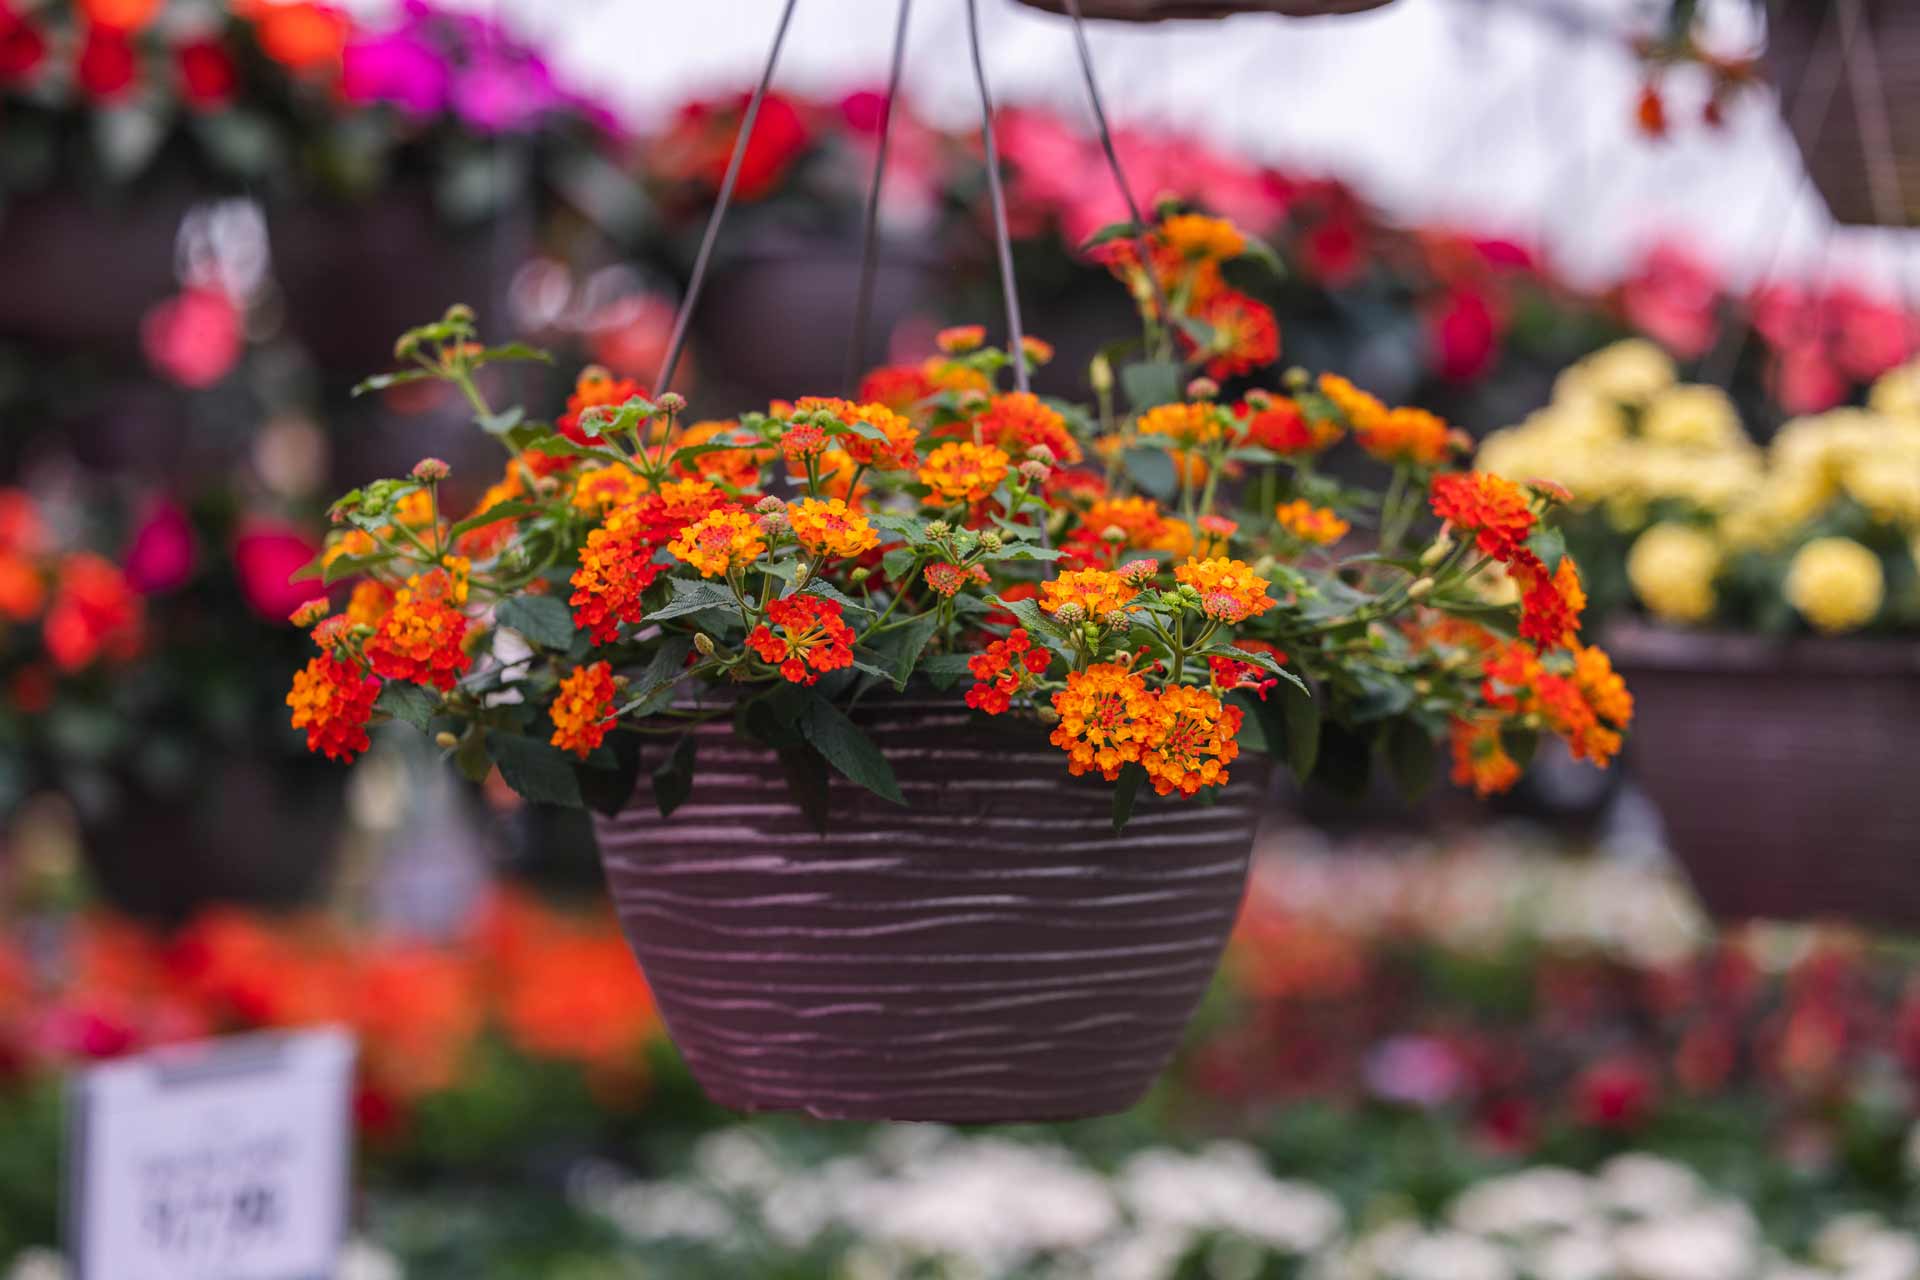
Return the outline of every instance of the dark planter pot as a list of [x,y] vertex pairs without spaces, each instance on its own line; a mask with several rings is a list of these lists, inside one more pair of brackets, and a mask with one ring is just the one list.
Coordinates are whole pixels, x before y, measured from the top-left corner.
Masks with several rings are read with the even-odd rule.
[[[1274,14],[1291,17],[1315,17],[1355,13],[1384,6],[1392,0],[1083,0],[1078,7],[1085,18],[1137,22],[1153,22],[1174,19],[1213,19],[1244,13]],[[1020,0],[1029,6],[1056,13],[1070,13],[1065,0]]]
[[175,243],[180,224],[196,200],[213,196],[181,185],[101,198],[60,186],[0,203],[0,330],[0,337],[28,342],[42,349],[90,351],[123,356],[138,352],[141,319],[149,308],[179,290],[175,269]]
[[1914,786],[1914,760],[1920,757],[1920,644],[1811,638],[1780,642],[1744,635],[1684,632],[1636,624],[1611,627],[1605,643],[1635,696],[1635,721],[1627,744],[1634,776],[1660,809],[1670,843],[1710,913],[1719,919],[1843,917],[1902,929],[1920,926],[1920,787]]
[[[1873,60],[1882,110],[1863,115],[1857,104],[1853,70],[1848,65],[1839,17],[1829,0],[1788,0],[1769,7],[1768,63],[1787,109],[1787,120],[1809,174],[1836,219],[1842,223],[1910,226],[1920,219],[1920,9],[1907,0],[1863,0],[1855,56]],[[1885,119],[1885,143],[1875,140],[1881,118]]]
[[862,725],[888,755],[910,804],[902,809],[834,778],[829,836],[817,835],[787,795],[775,754],[715,723],[701,728],[693,797],[666,822],[647,804],[596,824],[612,895],[674,1041],[708,1096],[733,1109],[802,1111],[821,1118],[1010,1122],[1057,1120],[1118,1112],[1136,1103],[1169,1060],[1213,974],[1243,897],[1249,855],[1266,797],[1266,770],[1250,758],[1235,764],[1233,785],[1214,804],[1142,801],[1125,833],[1112,832],[1110,788],[1065,774],[1063,756],[1036,733],[1015,735],[950,704],[898,703],[861,711]]
[[[692,321],[702,400],[714,401],[715,382],[749,402],[850,392],[843,384],[857,301],[861,248],[857,236],[782,232],[767,235],[717,267],[707,282]],[[863,370],[885,361],[888,337],[903,319],[935,297],[938,262],[934,255],[883,242],[876,266],[866,345],[860,365]]]
[[453,225],[438,214],[430,192],[416,183],[360,203],[297,202],[274,207],[268,216],[275,275],[286,297],[288,326],[319,366],[331,374],[354,379],[391,367],[394,340],[407,329],[439,319],[449,305],[463,301],[477,309],[485,333],[501,333],[510,322],[506,300],[512,277],[533,251],[531,216],[525,208],[509,207],[481,225]]
[[222,903],[282,911],[315,904],[326,891],[336,867],[344,819],[344,770],[326,767],[326,762],[279,762],[236,757],[210,762],[204,783],[184,794],[159,796],[132,788],[123,791],[110,813],[84,824],[84,854],[93,880],[107,902],[123,912],[160,923],[179,923],[203,908]]

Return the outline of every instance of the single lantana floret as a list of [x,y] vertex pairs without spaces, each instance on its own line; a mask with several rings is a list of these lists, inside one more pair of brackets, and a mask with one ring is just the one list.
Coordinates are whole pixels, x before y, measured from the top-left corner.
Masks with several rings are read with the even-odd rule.
[[755,516],[736,506],[727,506],[712,512],[683,530],[668,546],[668,551],[676,558],[694,567],[705,577],[719,577],[750,564],[767,550]]
[[549,714],[555,727],[550,744],[584,759],[599,747],[616,723],[614,712],[617,692],[609,663],[601,661],[577,668],[561,679]]
[[853,630],[843,621],[839,603],[809,594],[799,594],[769,602],[766,610],[768,622],[760,624],[748,635],[746,644],[764,662],[777,668],[785,679],[795,684],[812,685],[825,673],[852,665]]
[[860,555],[878,545],[880,536],[864,515],[850,509],[842,498],[808,499],[787,506],[785,514],[795,537],[804,549],[814,555],[830,555],[849,558]]

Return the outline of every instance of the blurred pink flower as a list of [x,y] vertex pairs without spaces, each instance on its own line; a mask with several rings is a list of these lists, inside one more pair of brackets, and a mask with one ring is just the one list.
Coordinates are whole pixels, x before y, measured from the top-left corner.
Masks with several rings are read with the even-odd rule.
[[1718,337],[1716,308],[1721,292],[1718,278],[1712,269],[1688,250],[1669,243],[1656,246],[1621,284],[1621,305],[1630,323],[1683,358],[1692,359],[1704,355]]
[[1501,325],[1493,306],[1483,293],[1469,288],[1459,288],[1450,291],[1435,304],[1428,307],[1424,315],[1430,354],[1435,370],[1444,378],[1455,381],[1470,381],[1482,375],[1492,364],[1498,352]]
[[1392,1037],[1378,1045],[1367,1057],[1364,1068],[1365,1081],[1370,1092],[1384,1100],[1420,1107],[1438,1106],[1454,1098],[1467,1080],[1464,1064],[1451,1046],[1437,1037],[1411,1034]]
[[218,383],[236,365],[244,345],[240,310],[224,292],[208,288],[191,288],[150,308],[141,322],[142,345],[149,362],[164,375],[184,387],[200,390]]
[[242,592],[249,605],[265,620],[284,624],[293,610],[316,593],[311,583],[291,583],[288,578],[317,555],[321,547],[302,529],[287,523],[263,519],[246,520],[236,538],[232,553]]
[[185,511],[171,499],[163,498],[151,504],[129,542],[123,565],[128,581],[135,591],[147,596],[167,592],[182,586],[192,576],[196,558],[193,531]]

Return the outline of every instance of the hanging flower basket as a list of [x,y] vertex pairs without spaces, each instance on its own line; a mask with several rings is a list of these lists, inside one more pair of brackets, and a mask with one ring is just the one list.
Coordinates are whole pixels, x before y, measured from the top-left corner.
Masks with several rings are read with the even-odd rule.
[[[1920,216],[1920,10],[1906,0],[1861,0],[1856,48],[1850,66],[1834,4],[1819,0],[1790,0],[1769,7],[1768,65],[1787,105],[1786,117],[1810,176],[1837,221],[1851,224],[1912,226]],[[1865,81],[1856,71],[1872,63]],[[1864,91],[1868,106],[1865,112],[1857,93]]]
[[1840,917],[1907,929],[1920,925],[1920,792],[1913,782],[1914,761],[1920,757],[1920,643],[1808,637],[1786,641],[1725,632],[1693,632],[1642,624],[1621,624],[1609,629],[1608,646],[1636,693],[1633,775],[1659,808],[1670,843],[1710,913],[1719,919]]
[[902,809],[837,778],[830,787],[826,836],[781,789],[778,757],[717,721],[698,732],[699,773],[688,801],[663,820],[648,797],[596,825],[613,899],[673,1036],[693,1073],[714,1101],[746,1110],[799,1110],[829,1118],[1042,1121],[1117,1112],[1136,1102],[1169,1059],[1210,980],[1242,900],[1248,859],[1265,796],[1262,767],[1239,769],[1213,805],[1156,805],[1116,834],[1109,788],[1060,775],[1057,752],[1040,732],[1012,733],[948,701],[895,701],[857,713],[856,720],[889,760],[909,805]]
[[[1079,7],[1085,18],[1137,22],[1154,22],[1175,19],[1215,19],[1243,13],[1275,14],[1291,17],[1312,17],[1348,14],[1382,7],[1392,0],[1083,0]],[[1063,14],[1071,12],[1065,0],[1020,0],[1032,7]]]

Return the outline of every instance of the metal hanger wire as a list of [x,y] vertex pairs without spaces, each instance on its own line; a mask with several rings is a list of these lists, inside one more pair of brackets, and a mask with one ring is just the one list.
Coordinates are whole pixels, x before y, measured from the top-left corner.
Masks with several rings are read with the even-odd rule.
[[1030,391],[1022,320],[1014,269],[1005,200],[1000,171],[994,121],[994,110],[982,57],[976,0],[966,0],[968,27],[972,63],[981,106],[983,141],[999,269],[1003,291],[1009,337],[1008,347],[1018,392]]
[[878,256],[878,210],[888,156],[894,111],[901,87],[905,48],[912,0],[900,0],[896,24],[887,91],[883,105],[873,170],[864,210],[861,261],[844,381],[846,393],[853,396],[864,367]]

